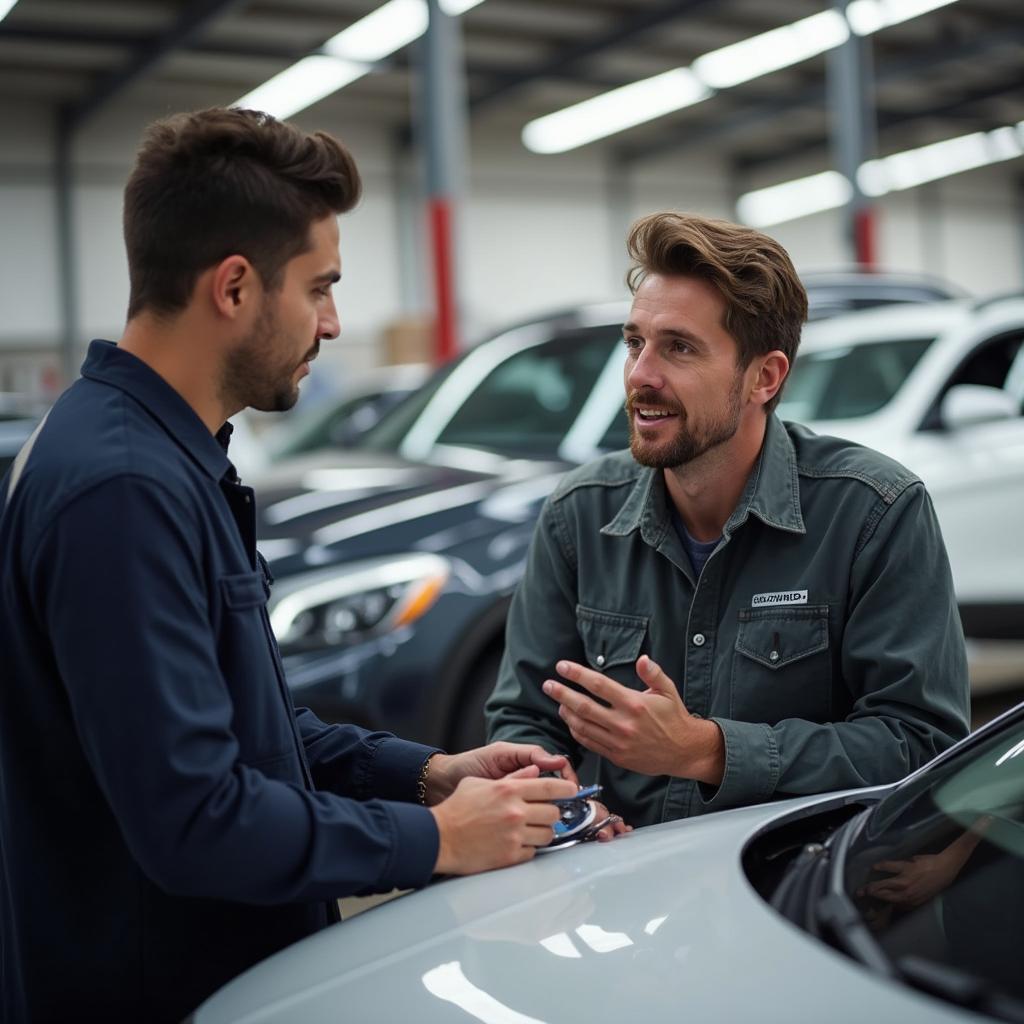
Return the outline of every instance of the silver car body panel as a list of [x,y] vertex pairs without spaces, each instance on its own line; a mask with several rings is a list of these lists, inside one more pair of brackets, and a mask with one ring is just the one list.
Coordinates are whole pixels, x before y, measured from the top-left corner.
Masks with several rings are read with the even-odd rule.
[[636,1020],[649,1024],[691,1021],[899,1021],[903,1023],[977,1020],[976,1016],[873,974],[778,916],[755,892],[742,871],[740,856],[750,838],[786,816],[837,803],[834,793],[737,810],[642,829],[607,844],[588,844],[539,856],[521,866],[467,878],[444,880],[328,929],[281,952],[229,984],[197,1010],[194,1024],[323,1024],[344,1021],[511,1024]]

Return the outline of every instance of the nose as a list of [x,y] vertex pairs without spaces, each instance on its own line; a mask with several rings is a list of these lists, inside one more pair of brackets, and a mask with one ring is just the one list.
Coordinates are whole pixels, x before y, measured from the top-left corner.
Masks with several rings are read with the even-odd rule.
[[626,369],[626,383],[628,390],[635,391],[643,388],[660,389],[663,385],[663,379],[657,365],[656,354],[650,346],[644,346],[635,356],[627,360]]
[[318,323],[318,339],[334,339],[340,334],[340,322],[333,293],[321,311]]

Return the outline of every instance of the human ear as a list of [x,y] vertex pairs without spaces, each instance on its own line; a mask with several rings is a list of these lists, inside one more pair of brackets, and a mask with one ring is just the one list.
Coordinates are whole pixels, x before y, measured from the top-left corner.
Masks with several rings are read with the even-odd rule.
[[790,365],[788,357],[780,350],[774,350],[757,360],[758,370],[750,394],[751,399],[755,404],[766,405],[778,392],[788,375]]
[[258,296],[260,289],[259,279],[254,267],[245,257],[237,255],[227,257],[209,271],[209,286],[213,304],[219,314],[230,319],[237,319]]

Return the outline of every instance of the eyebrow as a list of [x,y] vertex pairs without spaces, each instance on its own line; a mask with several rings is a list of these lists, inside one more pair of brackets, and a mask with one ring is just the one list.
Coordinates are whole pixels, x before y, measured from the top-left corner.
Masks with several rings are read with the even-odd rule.
[[[679,338],[693,342],[702,343],[702,339],[698,336],[690,332],[680,328],[663,328],[656,332],[659,337]],[[627,322],[622,327],[623,334],[630,333],[639,333],[639,326],[633,322]]]
[[314,278],[314,283],[335,284],[339,282],[341,278],[340,271],[332,270],[321,274]]

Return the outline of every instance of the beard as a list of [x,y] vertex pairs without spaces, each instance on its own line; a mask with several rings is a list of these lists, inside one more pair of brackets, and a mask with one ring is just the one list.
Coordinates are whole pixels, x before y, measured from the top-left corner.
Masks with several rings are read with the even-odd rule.
[[[283,412],[292,408],[299,399],[299,384],[293,377],[300,364],[284,365],[278,350],[281,344],[282,334],[278,318],[269,302],[265,302],[251,332],[226,358],[222,378],[222,393],[232,396],[233,404],[268,412]],[[320,349],[318,339],[303,357],[303,361],[314,359]]]
[[[633,457],[639,464],[656,469],[674,469],[692,462],[710,450],[730,440],[738,430],[742,412],[743,374],[738,372],[731,386],[724,407],[718,410],[704,423],[691,426],[685,408],[662,400],[654,393],[635,391],[628,394],[625,406],[629,424],[630,450]],[[638,406],[649,409],[661,409],[678,415],[678,425],[674,436],[662,441],[647,441],[635,427],[635,411]]]

